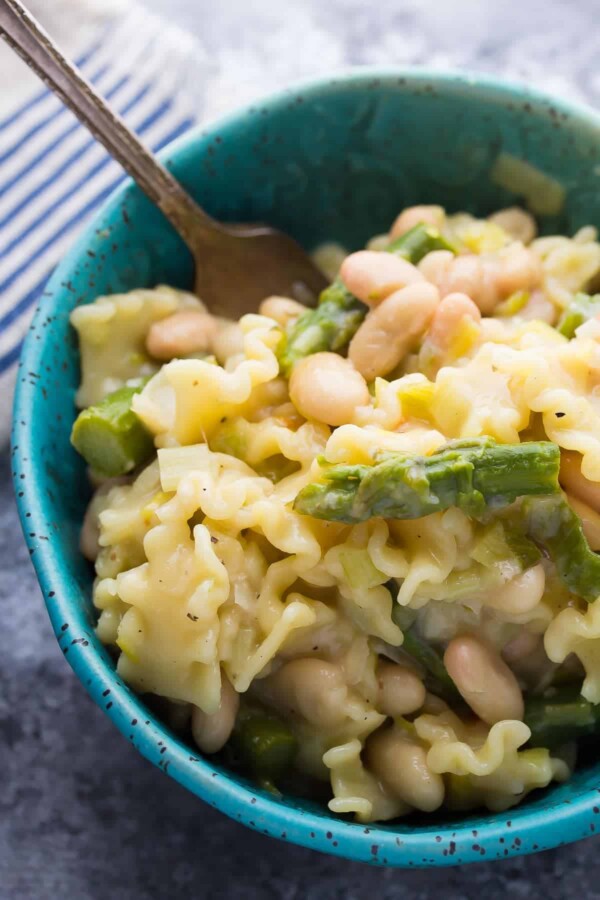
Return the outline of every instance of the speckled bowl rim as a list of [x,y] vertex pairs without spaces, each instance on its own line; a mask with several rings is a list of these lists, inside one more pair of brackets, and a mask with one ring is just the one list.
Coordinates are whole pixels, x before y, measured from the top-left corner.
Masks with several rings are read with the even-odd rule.
[[[227,773],[199,757],[150,714],[99,654],[90,651],[89,634],[70,631],[68,661],[89,694],[141,754],[207,803],[257,831],[313,849],[374,864],[407,867],[450,865],[531,853],[590,836],[595,816],[600,812],[600,790],[589,789],[567,801],[561,799],[555,807],[520,811],[516,830],[507,811],[474,831],[471,822],[453,829],[438,825],[409,832],[394,832],[374,825],[366,826],[288,806],[233,781]],[[191,130],[168,146],[160,156],[171,161],[189,150],[200,140],[252,113],[258,105],[269,113],[299,94],[315,97],[348,84],[358,84],[373,90],[381,83],[419,87],[429,84],[458,92],[470,91],[492,102],[530,102],[539,108],[552,108],[566,114],[577,129],[586,129],[600,138],[600,116],[588,107],[548,96],[522,84],[481,74],[413,68],[409,70],[366,68],[306,81],[257,101],[216,122]],[[75,589],[65,573],[59,542],[38,540],[29,534],[39,534],[46,520],[44,491],[33,479],[19,478],[36,452],[30,414],[34,388],[27,379],[18,379],[13,410],[14,483],[21,523],[57,639],[65,639],[65,626],[72,618]],[[108,199],[48,281],[43,307],[35,315],[33,326],[61,306],[63,271],[84,254],[98,218],[117,209],[129,182],[124,183]],[[23,348],[20,365],[26,372],[40,367],[46,339],[37,342],[30,331]]]

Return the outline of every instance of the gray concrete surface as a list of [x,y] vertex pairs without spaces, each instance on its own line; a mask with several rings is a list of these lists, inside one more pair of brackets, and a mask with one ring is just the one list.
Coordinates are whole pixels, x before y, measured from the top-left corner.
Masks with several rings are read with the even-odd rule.
[[[449,870],[411,871],[372,869],[266,839],[245,829],[208,808],[143,760],[90,701],[56,647],[19,529],[5,454],[0,460],[0,824],[0,899],[5,900],[44,900],[58,896],[75,900],[172,900],[192,898],[239,900],[333,900],[458,898],[600,898],[600,845],[594,840],[536,856]],[[371,4],[363,0],[302,0],[286,4],[272,0],[223,0],[218,4],[197,0],[149,0],[149,5],[196,34],[200,42],[198,105],[203,116],[212,117],[276,84],[353,63],[420,63],[466,66],[518,75],[559,93],[600,103],[595,2],[509,2],[492,6],[482,0],[409,0]]]

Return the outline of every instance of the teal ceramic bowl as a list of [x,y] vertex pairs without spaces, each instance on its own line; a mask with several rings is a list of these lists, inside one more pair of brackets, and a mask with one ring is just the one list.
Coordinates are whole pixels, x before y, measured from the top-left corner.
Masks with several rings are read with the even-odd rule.
[[[192,284],[192,260],[163,217],[130,182],[108,202],[53,274],[24,344],[15,403],[13,448],[16,490],[22,525],[60,647],[84,686],[125,737],[149,760],[211,805],[259,832],[323,851],[380,865],[401,866],[448,865],[528,853],[589,836],[600,826],[600,763],[583,765],[568,784],[532,794],[523,804],[507,812],[422,817],[366,827],[332,815],[324,807],[288,797],[279,800],[198,755],[197,751],[174,735],[116,675],[111,658],[95,636],[91,592],[92,572],[78,552],[78,534],[88,495],[83,463],[68,444],[79,372],[77,345],[67,317],[74,306],[94,300],[98,295],[164,283],[187,288]],[[294,88],[243,110],[204,131],[193,131],[168,149],[162,157],[193,195],[218,219],[246,221],[262,220],[290,232],[307,247],[332,238],[358,249],[368,237],[387,228],[401,207],[421,201],[485,214],[521,199],[496,177],[498,156],[506,153],[531,163],[564,186],[565,196],[561,208],[541,190],[536,202],[549,208],[541,219],[543,229],[570,232],[585,223],[600,225],[600,118],[590,111],[484,77],[421,72],[363,71]]]

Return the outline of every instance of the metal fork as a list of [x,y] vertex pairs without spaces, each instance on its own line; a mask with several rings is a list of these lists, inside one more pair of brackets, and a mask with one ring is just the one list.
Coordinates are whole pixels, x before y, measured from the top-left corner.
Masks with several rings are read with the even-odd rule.
[[195,292],[218,314],[237,318],[246,312],[255,310],[259,301],[271,294],[281,294],[309,301],[325,287],[325,279],[299,244],[288,235],[261,224],[226,225],[213,219],[192,198],[177,180],[140,141],[60,50],[35,19],[18,0],[0,0],[0,34],[57,95],[132,177],[143,191],[160,209],[188,246],[195,262]]

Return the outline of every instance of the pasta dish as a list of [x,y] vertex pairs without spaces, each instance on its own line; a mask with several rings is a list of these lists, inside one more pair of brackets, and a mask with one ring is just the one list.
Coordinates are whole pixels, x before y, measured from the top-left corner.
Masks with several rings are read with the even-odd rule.
[[271,791],[322,798],[332,811],[366,823],[434,810],[507,809],[536,789],[570,777],[578,746],[600,726],[600,477],[600,294],[600,247],[594,227],[583,227],[573,236],[537,236],[534,218],[521,208],[505,209],[484,219],[422,205],[403,210],[389,230],[355,253],[331,243],[318,248],[314,258],[332,282],[311,310],[288,297],[270,297],[238,323],[213,316],[196,296],[165,286],[101,298],[71,313],[81,350],[81,377],[72,442],[87,462],[94,491],[82,528],[81,550],[94,565],[98,637],[114,651],[118,673],[183,735]]

